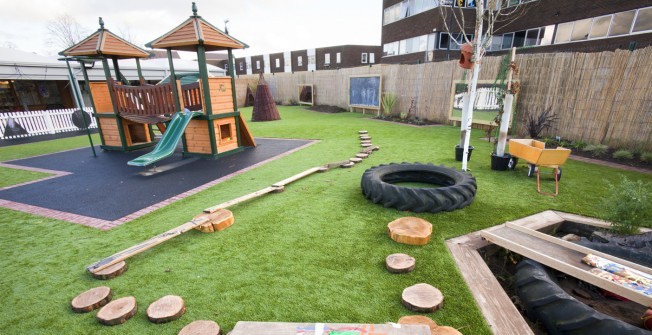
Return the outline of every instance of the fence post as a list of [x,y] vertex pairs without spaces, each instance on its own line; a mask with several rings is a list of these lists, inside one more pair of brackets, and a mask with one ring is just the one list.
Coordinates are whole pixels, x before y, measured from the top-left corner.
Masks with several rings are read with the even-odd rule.
[[53,134],[55,134],[56,133],[52,119],[50,114],[49,111],[45,110],[46,111],[42,111],[42,115],[44,119],[47,129],[48,133]]

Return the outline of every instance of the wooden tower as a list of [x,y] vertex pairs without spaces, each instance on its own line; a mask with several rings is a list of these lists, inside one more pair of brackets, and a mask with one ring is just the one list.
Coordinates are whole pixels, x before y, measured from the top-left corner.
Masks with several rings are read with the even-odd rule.
[[[85,80],[89,87],[91,101],[94,111],[93,115],[97,120],[99,132],[101,139],[101,147],[106,150],[129,151],[153,145],[153,133],[150,125],[142,122],[137,122],[121,116],[113,90],[115,81],[119,82],[121,77],[120,70],[118,64],[118,59],[135,58],[139,77],[142,83],[144,83],[139,59],[151,56],[148,52],[128,42],[104,28],[104,22],[100,16],[99,20],[100,28],[95,32],[80,42],[60,53],[62,55],[76,59],[81,63],[85,60],[92,61],[97,60],[101,61],[105,72],[106,82],[90,82],[85,67],[82,67]],[[112,60],[115,77],[114,81],[109,66],[108,59]]]
[[198,86],[194,91],[189,88],[173,86],[174,94],[181,110],[187,105],[195,105],[203,114],[191,120],[185,131],[184,138],[184,156],[217,157],[222,154],[235,152],[246,146],[255,146],[256,144],[237,108],[234,74],[233,66],[228,67],[228,77],[209,77],[206,65],[206,51],[228,51],[229,64],[233,64],[232,49],[244,49],[248,46],[212,25],[197,14],[197,7],[193,1],[192,6],[193,15],[171,31],[146,44],[147,47],[166,49],[170,66],[171,76],[171,81],[175,82],[175,77],[172,59],[172,50],[190,51],[196,52],[199,65],[200,79]]

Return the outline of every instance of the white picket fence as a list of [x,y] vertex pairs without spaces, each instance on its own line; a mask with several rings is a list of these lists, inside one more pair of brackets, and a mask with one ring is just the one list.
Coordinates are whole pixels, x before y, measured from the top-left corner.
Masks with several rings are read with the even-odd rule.
[[[19,138],[40,135],[83,130],[74,124],[72,115],[78,109],[58,109],[54,110],[26,111],[0,113],[0,139],[8,139]],[[97,128],[97,123],[95,118],[91,117],[89,128]],[[90,106],[83,110],[92,115],[93,110]],[[25,129],[25,133],[20,129]],[[21,127],[15,126],[16,123]],[[13,129],[7,130],[8,127]]]

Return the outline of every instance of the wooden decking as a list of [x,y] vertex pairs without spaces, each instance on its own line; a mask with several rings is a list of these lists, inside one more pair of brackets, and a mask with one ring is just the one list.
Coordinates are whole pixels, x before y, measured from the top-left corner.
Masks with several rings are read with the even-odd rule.
[[534,334],[502,288],[480,255],[478,250],[493,243],[588,282],[648,306],[652,305],[651,298],[588,273],[589,266],[581,263],[581,260],[588,252],[647,273],[652,273],[651,269],[568,242],[543,233],[551,231],[565,220],[604,228],[609,226],[608,222],[572,214],[554,211],[545,211],[534,215],[445,241],[462,275],[491,329],[494,334],[511,334],[515,335]]

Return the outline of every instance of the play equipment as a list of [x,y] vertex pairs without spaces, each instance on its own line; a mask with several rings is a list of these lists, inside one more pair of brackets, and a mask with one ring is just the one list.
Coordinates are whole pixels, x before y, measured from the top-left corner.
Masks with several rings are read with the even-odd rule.
[[[125,260],[130,257],[136,255],[177,236],[193,229],[208,233],[225,229],[232,225],[234,221],[233,213],[225,208],[256,198],[269,193],[278,193],[283,192],[285,186],[293,182],[318,172],[324,172],[337,167],[350,167],[356,163],[347,160],[339,162],[329,163],[322,166],[314,167],[282,180],[262,189],[225,202],[204,209],[202,213],[196,216],[191,220],[177,227],[155,236],[145,241],[107,257],[90,265],[85,269],[98,279],[109,279],[121,274],[126,270],[126,266]],[[379,150],[379,146],[372,146],[360,151],[368,156],[374,151]],[[96,275],[105,272],[110,268],[114,268],[108,274],[101,276]],[[118,264],[124,264],[119,267]]]
[[[133,161],[131,165],[144,166],[165,158],[175,150],[173,144],[183,139],[183,155],[213,158],[240,150],[247,146],[257,146],[237,107],[233,68],[229,67],[229,77],[210,77],[206,65],[206,51],[226,50],[231,61],[233,60],[232,49],[242,49],[248,46],[218,29],[197,15],[197,8],[193,2],[193,15],[171,31],[147,44],[148,47],[167,49],[170,71],[170,81],[154,85],[145,85],[140,69],[138,58],[149,57],[149,53],[118,37],[106,29],[101,20],[99,30],[81,42],[63,51],[63,55],[73,57],[80,62],[95,59],[101,60],[107,81],[90,83],[90,94],[98,123],[103,150],[129,151],[155,145],[152,125],[156,124],[164,135],[160,145],[151,154]],[[172,58],[172,50],[193,51],[197,53],[199,68],[199,82],[184,85],[176,80]],[[130,86],[116,81],[122,78],[117,60],[121,58],[136,58],[141,86]],[[112,58],[116,80],[111,76],[107,58]],[[181,120],[166,128],[165,123],[176,117]],[[185,108],[198,114],[178,114]],[[82,65],[86,82],[88,78]],[[174,133],[166,136],[168,129]]]
[[[391,164],[372,167],[364,172],[361,182],[362,192],[366,198],[377,204],[381,204],[385,207],[395,208],[400,211],[427,212],[452,211],[469,205],[474,199],[477,188],[475,179],[471,174],[442,166],[436,166],[432,164],[411,163]],[[431,184],[438,187],[405,187],[394,184],[407,182],[417,182]]]
[[263,72],[259,74],[259,80],[256,91],[256,95],[253,106],[252,117],[252,121],[270,121],[279,120],[280,116],[277,107],[270,90],[268,84],[264,78]]
[[[545,149],[545,142],[531,139],[511,139],[509,142],[509,151],[511,156],[525,160],[529,163],[528,176],[532,176],[536,171],[537,179],[537,192],[548,195],[557,196],[559,189],[559,183],[562,173],[561,165],[565,163],[572,150],[560,147],[555,149]],[[555,194],[541,192],[540,181],[540,171],[539,167],[547,167],[553,169],[555,184]]]

